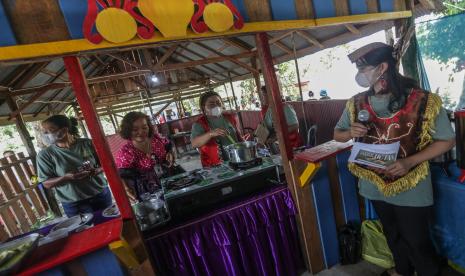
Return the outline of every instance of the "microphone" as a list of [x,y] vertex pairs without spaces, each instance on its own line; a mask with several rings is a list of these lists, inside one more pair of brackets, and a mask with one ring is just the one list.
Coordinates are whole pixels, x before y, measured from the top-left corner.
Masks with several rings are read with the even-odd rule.
[[[367,126],[368,123],[370,119],[370,113],[365,109],[363,109],[359,111],[357,115],[357,120],[358,122],[363,124],[363,125]],[[362,138],[363,137],[358,137],[354,140],[357,142],[361,142]]]

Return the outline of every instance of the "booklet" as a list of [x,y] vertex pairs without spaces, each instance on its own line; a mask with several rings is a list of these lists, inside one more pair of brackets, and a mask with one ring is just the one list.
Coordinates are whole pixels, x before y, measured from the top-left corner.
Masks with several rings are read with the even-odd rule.
[[353,146],[351,154],[349,158],[349,162],[351,162],[383,169],[392,164],[396,161],[398,153],[400,146],[400,142],[393,143],[389,144],[370,144],[355,142]]

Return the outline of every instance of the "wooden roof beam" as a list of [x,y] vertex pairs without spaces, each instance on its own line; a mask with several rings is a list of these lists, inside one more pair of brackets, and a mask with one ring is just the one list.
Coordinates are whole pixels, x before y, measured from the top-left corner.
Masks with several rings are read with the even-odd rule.
[[[39,115],[42,111],[44,108],[48,106],[48,104],[44,104],[34,113],[33,117],[35,117]],[[90,59],[83,67],[84,72],[87,68],[89,66],[96,61],[94,60],[96,59]],[[61,89],[55,93],[54,94],[49,100],[50,101],[54,100],[63,90],[64,89]],[[66,96],[62,98],[62,101],[65,101],[68,97],[68,95],[64,95]],[[90,74],[93,74],[98,67],[95,67]],[[54,110],[60,105],[58,104],[52,109]],[[73,95],[72,99],[75,99],[75,96]],[[70,93],[71,95],[74,93]]]
[[[272,37],[274,36],[270,36],[269,43],[269,44],[273,44],[280,41],[281,40],[291,35],[294,31],[288,31],[290,32],[285,32],[282,34],[281,34],[278,36]],[[255,48],[252,50],[256,50],[256,46]]]
[[147,66],[142,65],[129,60],[123,57],[113,54],[105,54],[108,56],[122,62],[127,64],[140,70],[151,70],[151,68]]
[[[14,111],[10,114],[9,119],[10,120],[14,118],[18,115],[24,110],[35,102],[44,94],[49,90],[47,89],[40,89],[36,91],[36,92],[27,102],[19,107]],[[66,71],[64,65],[56,74],[55,72],[53,76],[46,82],[51,83],[58,79],[63,79],[63,75]],[[13,97],[18,96],[10,92],[10,95]],[[43,72],[43,68],[41,72]]]
[[4,79],[2,82],[2,83],[7,89],[7,90],[11,88],[11,87],[17,80],[21,78],[21,77],[27,70],[33,66],[33,64],[23,64],[19,65],[6,77]]
[[[152,54],[148,49],[143,49],[143,55],[146,60],[147,64],[154,64]],[[183,68],[201,77],[209,76],[211,76],[196,68]],[[175,62],[179,62],[177,59],[173,58],[174,53],[179,54],[175,51],[170,55],[169,55],[171,59],[175,61]],[[181,44],[177,44],[177,48],[182,46],[181,45]],[[160,49],[165,49],[162,47],[160,47]],[[168,50],[170,49],[166,50],[166,51],[170,51]],[[166,55],[167,52],[165,52]]]
[[315,38],[311,35],[304,31],[299,30],[295,32],[304,39],[308,41],[310,43],[314,45],[319,47],[319,48],[323,49],[326,47]]
[[[195,62],[200,60],[195,60],[184,55],[180,53],[176,53],[176,55],[184,59],[188,60],[188,62],[184,62],[184,61],[177,64],[183,63],[187,63],[190,68],[196,69],[200,71],[206,76],[207,76],[211,79],[216,79],[217,81],[221,81],[218,77],[218,75],[223,76],[221,77],[226,78],[226,76],[215,70],[206,65],[210,64],[214,62],[208,62],[204,63],[204,62],[197,63]],[[200,66],[206,70],[207,70],[214,73],[212,74],[206,73],[201,70],[201,69],[195,67]],[[177,68],[180,69],[184,69],[182,68]]]
[[219,52],[205,44],[201,42],[196,42],[196,44],[209,51],[216,54],[217,55],[225,58],[229,61],[238,65],[246,69],[251,72],[258,73],[259,73],[258,70],[257,70],[251,66],[243,62]]
[[345,24],[345,26],[348,30],[354,34],[359,35],[361,34],[360,30],[357,29],[359,28],[357,28],[352,24]]
[[[140,104],[138,105],[134,105],[127,108],[121,109],[113,109],[112,112],[115,113],[123,112],[132,111],[136,109],[142,108],[147,106],[147,104]],[[207,91],[208,90],[202,90],[204,91],[199,91],[194,94],[195,95],[185,96],[181,97],[181,100],[185,100],[190,99],[197,98],[203,93]],[[153,106],[165,104],[168,102],[173,100],[174,96],[163,100],[159,102],[154,102],[152,101],[151,105]],[[109,114],[109,111],[105,113],[98,113],[100,117],[101,116],[105,116]],[[103,112],[105,112],[106,111],[104,109]]]
[[174,44],[167,49],[163,55],[154,66],[154,69],[158,69],[162,67],[165,62],[175,53],[177,49],[180,44]]
[[46,69],[42,69],[44,70],[41,70],[41,73],[48,75],[52,77],[56,77],[56,78],[61,80],[64,81],[68,81],[68,79],[64,77],[60,74],[60,75],[54,72],[50,71]]
[[[354,35],[353,33],[347,31],[346,33],[340,35],[326,40],[319,43],[324,47],[322,48],[333,47],[339,45],[348,41],[352,40]],[[366,25],[366,26],[359,28],[362,35],[368,35],[373,33],[377,31],[382,28],[387,28],[392,27],[393,23],[392,21],[379,21],[381,22]],[[304,48],[297,51],[297,56],[299,57],[312,54],[320,50],[322,47],[315,45],[308,47]],[[292,57],[293,55],[286,54],[275,58],[274,57],[275,63],[279,63]]]
[[[183,45],[182,49],[201,59],[202,59],[209,58],[198,53],[190,49],[186,46],[185,48]],[[215,65],[219,67],[224,71],[231,70],[226,67],[218,63],[215,63]],[[219,74],[226,78],[227,76],[222,73],[219,72],[215,70],[216,74]],[[236,71],[232,72],[236,75],[241,75],[236,72]],[[185,58],[187,58],[186,56]],[[193,60],[192,58],[191,60]]]
[[231,38],[222,38],[222,40],[230,45],[239,49],[243,51],[252,51],[252,48],[254,48],[247,43],[237,38],[233,38],[233,37]]
[[[283,51],[289,54],[291,54],[294,52],[291,49],[281,42],[277,41],[275,41],[272,45],[277,47],[281,49]],[[271,40],[275,38],[268,34],[267,35],[270,40]]]
[[436,4],[434,0],[419,0],[420,4],[425,8],[429,10],[436,10]]
[[[141,99],[138,95],[133,97],[109,102],[103,102],[99,103],[96,107],[96,111],[99,112],[106,111],[104,110],[119,109],[129,107],[140,104],[146,103],[146,99]],[[202,88],[195,90],[188,90],[182,91],[178,93],[165,93],[162,95],[157,95],[153,97],[149,98],[150,101],[157,104],[162,100],[177,98],[185,96],[189,96],[189,95],[202,93],[208,90],[207,88]],[[137,93],[138,91],[133,92]],[[77,110],[80,111],[80,109]]]

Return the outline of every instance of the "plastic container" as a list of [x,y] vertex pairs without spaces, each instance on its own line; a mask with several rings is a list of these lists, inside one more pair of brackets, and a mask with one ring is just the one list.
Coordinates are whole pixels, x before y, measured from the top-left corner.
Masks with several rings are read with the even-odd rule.
[[25,249],[12,256],[9,260],[5,261],[0,267],[0,276],[7,275],[14,275],[20,268],[23,261],[31,254],[33,250],[37,247],[40,235],[36,233],[29,235],[0,245],[0,252],[4,252],[6,251],[13,250],[25,244],[30,244]]

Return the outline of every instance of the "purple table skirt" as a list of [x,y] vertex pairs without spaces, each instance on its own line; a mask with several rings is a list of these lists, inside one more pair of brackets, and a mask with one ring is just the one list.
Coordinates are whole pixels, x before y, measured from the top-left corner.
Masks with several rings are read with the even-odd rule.
[[146,240],[149,249],[154,259],[157,275],[213,275],[283,275],[290,276],[299,274],[304,268],[299,245],[297,228],[295,218],[297,211],[289,191],[286,187],[280,187],[249,199],[214,212],[199,219],[154,235]]

